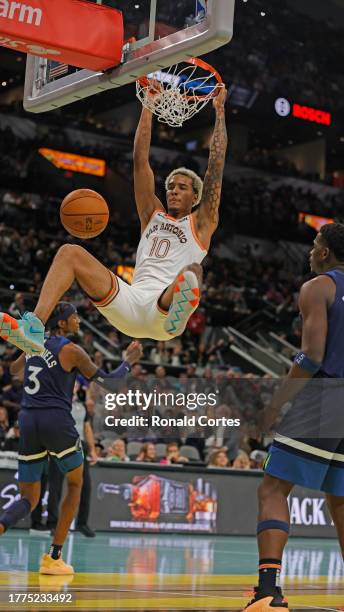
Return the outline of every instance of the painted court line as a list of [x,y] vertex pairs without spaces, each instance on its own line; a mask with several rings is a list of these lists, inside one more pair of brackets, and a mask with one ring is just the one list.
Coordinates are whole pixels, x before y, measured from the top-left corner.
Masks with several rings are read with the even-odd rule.
[[303,604],[298,604],[300,605],[304,608],[314,610],[325,611],[334,612],[338,612],[338,608],[335,609],[333,608],[310,606]]

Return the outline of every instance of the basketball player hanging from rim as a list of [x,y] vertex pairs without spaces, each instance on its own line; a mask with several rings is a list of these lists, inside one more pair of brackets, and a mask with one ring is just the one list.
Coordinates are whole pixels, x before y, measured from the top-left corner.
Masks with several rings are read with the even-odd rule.
[[201,263],[208,251],[212,236],[218,225],[222,181],[227,145],[225,114],[226,89],[222,87],[213,102],[216,115],[215,126],[210,146],[209,162],[204,182],[193,171],[183,168],[174,169],[166,180],[167,214],[163,205],[155,194],[155,179],[149,162],[152,122],[152,114],[147,108],[143,108],[135,139],[134,152],[134,178],[136,203],[141,225],[141,239],[138,247],[135,272],[131,287],[116,276],[85,249],[77,245],[65,244],[58,250],[44,283],[34,313],[25,313],[20,321],[0,312],[0,336],[27,352],[42,351],[44,325],[59,300],[76,280],[90,298],[99,311],[114,326],[123,333],[134,338],[149,338],[157,340],[168,340],[183,333],[189,318],[199,305],[202,276]]

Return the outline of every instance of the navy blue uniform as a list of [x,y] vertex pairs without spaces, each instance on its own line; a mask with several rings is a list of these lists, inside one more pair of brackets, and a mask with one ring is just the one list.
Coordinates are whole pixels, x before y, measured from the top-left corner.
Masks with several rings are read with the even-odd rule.
[[59,361],[59,354],[62,348],[71,341],[63,337],[53,336],[44,340],[45,351],[41,355],[27,356],[24,377],[22,407],[19,417],[20,435],[19,458],[19,481],[30,482],[41,480],[42,473],[47,468],[48,454],[57,462],[60,469],[64,473],[76,468],[83,463],[83,455],[80,441],[71,412],[73,392],[77,371],[68,372],[63,369]]
[[329,277],[336,283],[336,293],[335,300],[328,312],[328,329],[325,355],[322,366],[321,374],[328,377],[337,378],[344,378],[344,272],[337,270],[333,270],[325,274]]
[[268,474],[293,483],[339,496],[344,496],[344,342],[344,271],[334,270],[326,273],[336,285],[336,293],[334,302],[328,311],[328,326],[325,353],[321,370],[304,388],[294,400],[290,409],[283,419],[278,429],[279,433],[275,439],[265,465],[265,470]]

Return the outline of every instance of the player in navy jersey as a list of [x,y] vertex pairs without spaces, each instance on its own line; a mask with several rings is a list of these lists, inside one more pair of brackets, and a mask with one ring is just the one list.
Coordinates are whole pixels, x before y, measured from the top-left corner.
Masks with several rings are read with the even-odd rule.
[[343,394],[344,362],[344,224],[334,223],[322,227],[315,240],[310,256],[311,269],[317,276],[302,286],[299,298],[299,305],[303,321],[302,336],[302,346],[286,379],[273,398],[265,425],[270,426],[279,414],[282,406],[287,402],[291,402],[291,407],[278,426],[278,431],[266,461],[264,479],[259,488],[259,520],[257,532],[259,552],[259,584],[255,591],[255,597],[246,608],[246,612],[286,612],[288,606],[278,585],[282,557],[289,535],[290,518],[287,498],[295,484],[324,492],[331,515],[336,528],[342,553],[344,559],[344,424]]
[[125,376],[133,365],[142,356],[142,348],[139,342],[135,341],[130,344],[125,355],[125,360],[115,371],[108,373],[98,368],[82,348],[69,340],[66,336],[77,334],[80,322],[75,306],[67,302],[60,302],[54,310],[50,323],[52,334],[44,339],[44,352],[38,355],[30,356],[23,354],[13,363],[11,368],[12,374],[24,373],[22,409],[19,415],[20,438],[19,455],[19,483],[21,498],[6,509],[0,516],[0,535],[32,511],[39,501],[42,475],[47,466],[48,456],[55,461],[62,472],[66,474],[67,492],[63,501],[50,552],[41,558],[40,573],[57,575],[71,574],[75,571],[61,559],[61,551],[71,523],[79,505],[82,484],[83,464],[83,455],[80,440],[71,413],[74,384],[78,371],[87,379],[93,380],[108,390],[113,391],[116,387],[116,380]]

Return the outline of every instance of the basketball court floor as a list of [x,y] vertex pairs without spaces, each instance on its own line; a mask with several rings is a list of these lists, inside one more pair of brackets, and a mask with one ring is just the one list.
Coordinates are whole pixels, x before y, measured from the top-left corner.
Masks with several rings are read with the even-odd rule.
[[[34,536],[23,530],[12,530],[0,540],[0,610],[42,611],[52,609],[91,612],[95,610],[161,611],[204,611],[241,610],[248,600],[256,580],[257,557],[255,539],[250,537],[230,537],[100,533],[92,541],[77,533],[70,535],[64,549],[64,558],[73,564],[77,573],[74,577],[59,577],[39,576],[37,570],[39,557],[48,550],[50,538],[42,535]],[[282,579],[291,610],[335,611],[344,610],[344,568],[336,540],[314,540],[293,538],[290,542],[284,560]],[[23,594],[40,595],[40,603],[31,604],[23,601]],[[57,603],[43,603],[44,595],[63,595]],[[10,594],[21,594],[21,603],[15,603],[17,598],[10,598]]]

